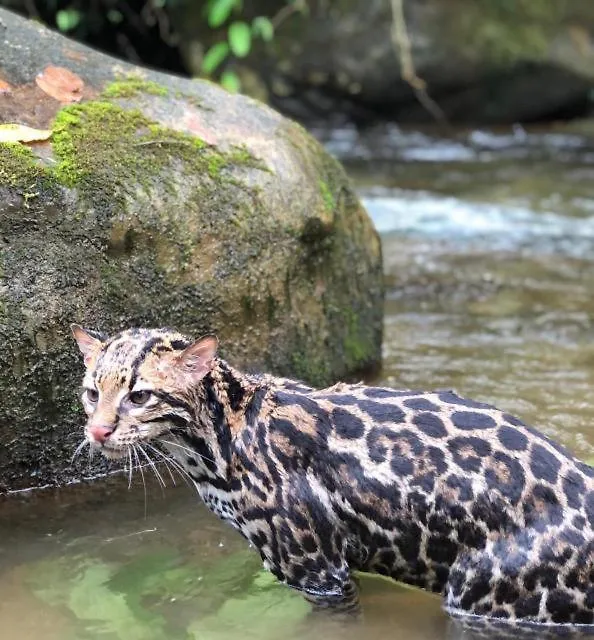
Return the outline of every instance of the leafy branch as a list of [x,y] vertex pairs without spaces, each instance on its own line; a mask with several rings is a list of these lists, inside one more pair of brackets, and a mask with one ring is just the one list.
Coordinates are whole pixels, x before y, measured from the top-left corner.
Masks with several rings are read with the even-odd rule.
[[[225,39],[212,45],[206,52],[202,61],[201,71],[207,76],[212,76],[217,69],[226,61],[233,56],[237,58],[244,58],[250,53],[254,41],[259,39],[265,42],[269,42],[274,39],[275,31],[288,17],[297,12],[304,13],[308,10],[307,0],[290,0],[271,18],[264,16],[257,16],[250,22],[240,19],[231,20],[235,16],[240,17],[243,6],[243,0],[209,0],[206,6],[206,16],[208,24],[211,29],[218,29],[227,26]],[[233,70],[225,69],[220,76],[220,83],[230,91],[239,91],[241,85],[239,77]]]

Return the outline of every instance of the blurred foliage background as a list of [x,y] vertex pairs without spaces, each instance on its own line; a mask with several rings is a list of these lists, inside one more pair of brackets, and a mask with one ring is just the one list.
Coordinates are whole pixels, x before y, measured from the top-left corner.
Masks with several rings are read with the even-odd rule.
[[524,123],[590,117],[594,82],[594,3],[573,0],[247,0],[0,0],[0,4],[97,48],[134,63],[184,75],[214,79],[229,90],[247,93],[306,123],[320,122],[335,124],[384,121],[421,123],[438,121],[489,124]]
[[7,8],[37,20],[78,40],[135,63],[159,67],[180,73],[186,72],[179,53],[179,39],[171,26],[168,10],[177,0],[2,0],[1,4]]
[[[259,39],[268,43],[274,36],[274,24],[266,15],[253,15],[249,21],[243,20],[244,0],[213,0],[191,3],[179,0],[3,0],[1,5],[37,20],[76,39],[132,62],[183,74],[191,73],[180,54],[180,35],[170,15],[184,5],[189,6],[193,4],[204,24],[205,29],[218,32],[216,40],[204,49],[201,70],[203,75],[211,77],[228,58],[244,58],[250,53],[253,41]],[[307,0],[287,0],[281,3],[276,19],[294,11],[307,12]],[[233,71],[222,71],[219,77],[223,86],[236,91],[240,89],[239,79]]]

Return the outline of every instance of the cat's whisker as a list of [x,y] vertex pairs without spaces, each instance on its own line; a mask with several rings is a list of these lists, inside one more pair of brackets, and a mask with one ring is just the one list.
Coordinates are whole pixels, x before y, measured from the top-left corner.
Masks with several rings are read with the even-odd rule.
[[169,456],[167,452],[163,452],[157,447],[146,441],[145,445],[156,455],[164,462],[170,463],[174,463],[175,461],[173,458]]
[[164,464],[171,478],[171,479],[173,486],[177,487],[177,483],[175,479],[175,477],[172,471],[170,464],[168,460],[164,458],[163,460],[163,464]]
[[137,443],[137,447],[147,460],[150,466],[162,489],[166,488],[166,485],[153,460],[149,457],[144,448],[140,443]]
[[88,457],[88,466],[89,468],[93,460],[94,454],[94,446],[90,443],[89,442]]
[[178,444],[178,443],[162,439],[163,438],[156,438],[159,442],[177,447],[195,456],[196,452],[188,447]]
[[174,476],[172,472],[169,460],[166,457],[160,456],[159,457],[167,470],[172,482],[173,486],[177,486],[177,484]]
[[72,462],[82,451],[86,444],[90,447],[90,443],[85,437],[79,444],[76,448],[72,456],[71,461]]
[[208,461],[214,464],[216,464],[215,460],[196,451],[184,446],[177,443],[161,439],[158,439],[159,442],[170,445],[178,447],[183,450],[187,452],[193,456],[198,455],[203,459]]
[[132,445],[132,449],[137,461],[137,467],[140,471],[142,479],[144,492],[144,516],[146,520],[147,514],[147,492],[145,479],[143,470],[140,461],[137,450],[135,445]]
[[130,445],[127,445],[127,451],[129,468],[128,489],[129,491],[131,488],[132,480],[133,468],[133,464],[131,450]]
[[173,469],[177,471],[186,484],[198,492],[198,488],[195,481],[187,471],[174,458],[168,456],[158,449],[151,445],[147,445],[152,447],[154,452],[158,454],[163,460],[165,462],[172,465]]
[[177,487],[176,482],[169,465],[169,459],[160,451],[149,443],[145,441],[145,446],[147,447],[154,453],[159,457],[164,464],[171,478],[173,485]]

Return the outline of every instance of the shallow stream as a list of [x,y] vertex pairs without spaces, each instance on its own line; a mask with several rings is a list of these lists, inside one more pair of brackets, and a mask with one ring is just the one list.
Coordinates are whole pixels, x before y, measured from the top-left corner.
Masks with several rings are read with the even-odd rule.
[[[594,210],[594,145],[586,137],[565,132],[470,132],[447,138],[383,127],[358,138],[352,131],[337,131],[325,142],[345,163],[383,237],[387,291],[383,369],[374,381],[398,387],[455,389],[464,395],[497,404],[558,439],[585,460],[594,460]],[[347,627],[307,618],[307,607],[298,595],[279,585],[260,569],[259,559],[238,534],[212,516],[184,484],[162,491],[151,482],[146,497],[139,477],[128,492],[127,479],[114,478],[97,486],[16,496],[0,504],[0,626],[2,638],[58,640],[257,640],[323,637],[327,640],[437,640],[460,637],[451,629],[436,597],[380,579],[363,579],[364,623]]]

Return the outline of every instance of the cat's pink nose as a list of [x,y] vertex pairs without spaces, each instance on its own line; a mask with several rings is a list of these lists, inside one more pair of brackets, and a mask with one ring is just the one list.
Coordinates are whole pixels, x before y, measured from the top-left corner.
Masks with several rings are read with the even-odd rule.
[[113,431],[111,428],[103,426],[89,426],[88,431],[91,440],[97,443],[104,444],[107,439]]

